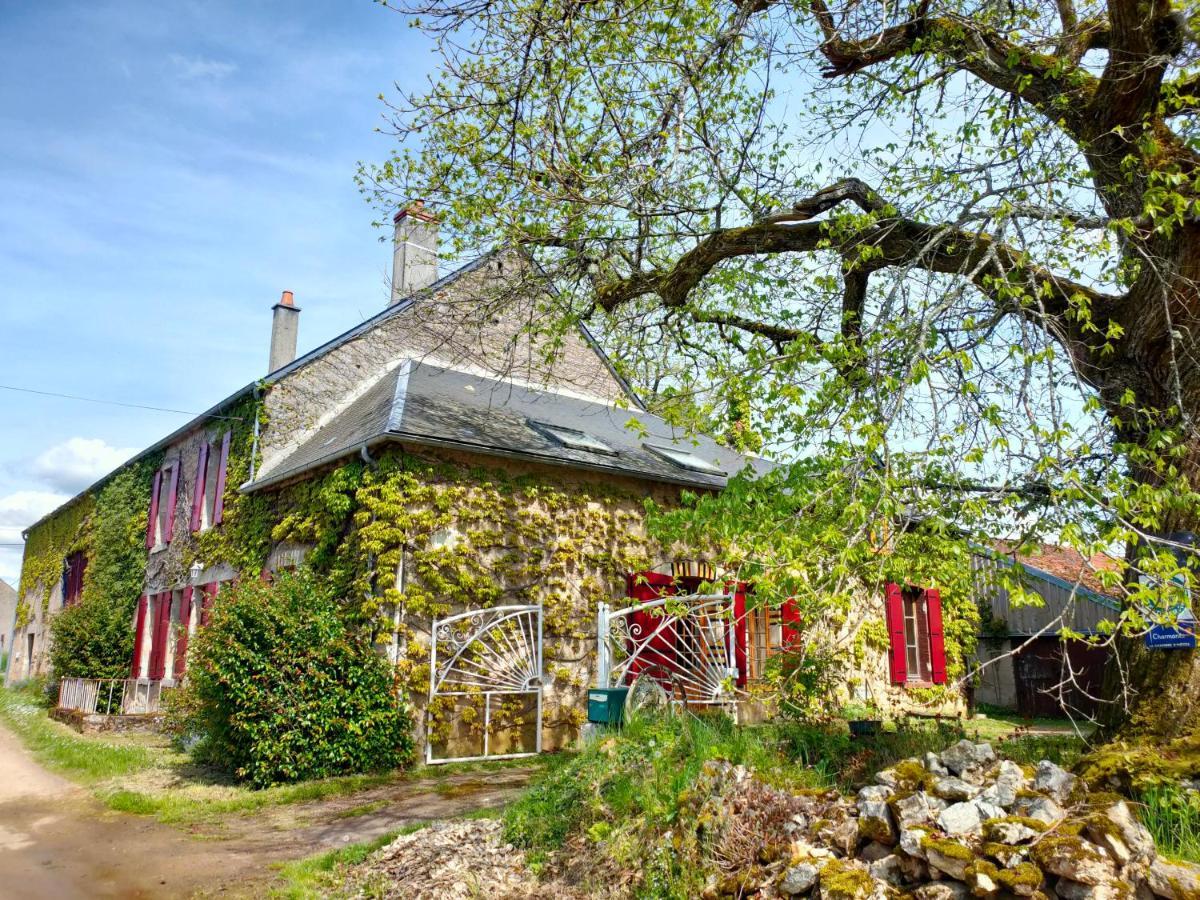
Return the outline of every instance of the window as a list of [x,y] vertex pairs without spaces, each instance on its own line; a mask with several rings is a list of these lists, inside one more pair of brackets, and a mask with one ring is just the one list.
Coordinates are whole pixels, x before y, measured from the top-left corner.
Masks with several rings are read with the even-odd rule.
[[886,614],[889,637],[889,650],[891,681],[895,684],[941,684],[947,681],[940,593],[937,589],[926,589],[910,586],[902,588],[898,584],[890,583],[886,586]]
[[205,531],[219,524],[223,516],[223,503],[226,480],[231,432],[226,432],[219,439],[202,443],[198,452],[195,483],[193,489],[191,527],[192,533]]
[[646,449],[679,467],[700,473],[720,476],[724,476],[728,473],[716,465],[701,458],[690,452],[679,448],[647,443],[643,445]]
[[788,599],[779,606],[758,605],[748,611],[747,617],[749,653],[748,678],[759,679],[765,676],[768,661],[773,657],[794,648],[799,638],[799,615],[795,600]]
[[903,601],[904,609],[907,681],[926,682],[930,681],[930,654],[926,606],[923,593],[909,590],[904,592]]
[[163,549],[171,542],[173,536],[179,476],[179,465],[177,460],[168,464],[155,474],[152,486],[151,502],[148,519],[146,541],[146,548],[152,551]]
[[609,455],[617,455],[615,450],[597,438],[585,432],[575,429],[530,420],[528,424],[533,428],[563,446],[584,451]]
[[68,555],[64,561],[62,580],[62,595],[64,607],[73,605],[81,600],[84,576],[87,564],[87,557],[82,550]]

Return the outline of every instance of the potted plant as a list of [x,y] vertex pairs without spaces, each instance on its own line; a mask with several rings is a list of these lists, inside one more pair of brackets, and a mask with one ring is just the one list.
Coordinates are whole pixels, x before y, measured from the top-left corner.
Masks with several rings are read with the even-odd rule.
[[850,704],[843,709],[843,716],[847,719],[851,736],[855,738],[873,736],[879,733],[882,722],[882,714],[878,707],[872,702]]

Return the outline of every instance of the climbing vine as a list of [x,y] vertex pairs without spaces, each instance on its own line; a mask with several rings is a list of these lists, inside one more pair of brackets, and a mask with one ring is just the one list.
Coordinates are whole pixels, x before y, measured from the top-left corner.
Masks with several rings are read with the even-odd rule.
[[[224,525],[200,536],[201,559],[232,561],[244,575],[258,575],[274,543],[287,542],[307,546],[306,565],[322,576],[342,601],[344,615],[372,632],[380,645],[397,642],[397,687],[422,696],[430,679],[427,625],[432,619],[458,610],[510,604],[539,604],[544,608],[547,668],[556,673],[556,694],[583,688],[582,677],[570,663],[585,656],[579,645],[595,639],[588,629],[597,603],[620,592],[622,573],[660,562],[642,528],[642,498],[610,486],[569,484],[545,475],[523,475],[391,450],[369,464],[357,459],[278,491],[227,495]],[[444,738],[457,726],[473,726],[474,712],[441,704],[429,711],[430,728]],[[547,706],[546,724],[579,725],[582,704],[571,701]],[[492,711],[495,730],[521,724],[526,711],[519,702],[505,702]],[[229,478],[249,449],[235,438]]]
[[43,615],[48,613],[51,594],[61,579],[64,561],[72,553],[83,552],[87,560],[81,602],[119,603],[127,606],[131,614],[142,588],[145,564],[144,540],[153,474],[161,463],[161,454],[153,454],[122,469],[31,529],[26,542],[20,585],[17,627],[27,626],[34,616],[34,603],[40,603]]

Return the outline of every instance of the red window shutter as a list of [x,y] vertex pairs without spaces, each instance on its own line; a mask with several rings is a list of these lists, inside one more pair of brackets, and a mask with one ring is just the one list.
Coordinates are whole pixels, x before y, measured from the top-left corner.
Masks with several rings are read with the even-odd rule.
[[180,612],[180,625],[177,639],[174,663],[174,675],[177,679],[182,677],[186,669],[186,657],[189,640],[189,631],[191,616],[193,591],[193,587],[185,587],[182,592]]
[[944,640],[942,609],[939,589],[931,589],[925,591],[926,606],[927,610],[932,682],[936,684],[943,684],[947,683],[946,658]]
[[[631,685],[638,675],[644,672],[655,678],[669,694],[673,689],[672,677],[676,668],[676,651],[677,631],[674,624],[665,624],[660,608],[630,613],[631,633],[644,639],[639,641],[631,637],[627,643],[627,652],[636,656],[626,669],[626,683]],[[652,572],[626,574],[627,595],[640,604],[678,593],[672,576]]]
[[164,543],[169,544],[173,536],[178,494],[180,464],[176,462],[172,467],[168,491],[168,505],[166,523],[166,528],[164,536]]
[[782,625],[782,644],[784,648],[792,648],[799,644],[801,627],[801,618],[797,604],[794,598],[789,598],[782,603],[780,610]]
[[194,481],[192,509],[191,513],[190,530],[194,533],[200,530],[205,493],[208,455],[210,446],[206,440],[201,443],[198,453],[196,477]]
[[143,644],[143,632],[147,610],[148,600],[147,595],[142,595],[139,600],[135,622],[135,629],[133,655],[131,666],[131,678],[140,678],[140,663]]
[[148,550],[155,546],[155,540],[156,522],[158,514],[159,498],[162,475],[161,470],[154,474],[152,486],[152,493],[149,511],[149,515],[145,542]]
[[219,583],[213,582],[206,585],[202,588],[202,600],[199,619],[199,625],[204,626],[208,625],[212,606],[219,589]]
[[165,675],[166,651],[168,639],[173,595],[170,591],[159,594],[157,617],[151,660],[150,679],[162,679]]
[[224,494],[226,486],[228,460],[232,431],[227,431],[224,435],[222,442],[215,492],[215,499],[212,525],[220,524],[223,519],[223,510]]
[[907,681],[905,625],[904,620],[904,602],[901,588],[898,584],[890,582],[886,584],[886,620],[889,637],[889,652],[891,680],[893,684],[903,684]]

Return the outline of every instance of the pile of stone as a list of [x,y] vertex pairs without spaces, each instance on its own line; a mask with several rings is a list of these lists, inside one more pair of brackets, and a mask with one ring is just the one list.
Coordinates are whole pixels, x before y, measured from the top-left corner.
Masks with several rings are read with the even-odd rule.
[[[837,900],[912,898],[916,900],[963,900],[970,897],[1081,900],[1114,900],[1118,898],[1200,900],[1200,868],[1158,857],[1152,837],[1120,796],[1089,792],[1083,782],[1048,760],[1030,768],[997,758],[990,744],[962,741],[942,753],[905,761],[882,772],[852,800],[827,791],[777,800],[790,815],[776,853],[765,853],[753,875],[714,877],[705,892],[710,898],[730,893]],[[753,777],[737,766],[709,773],[727,802]]]

